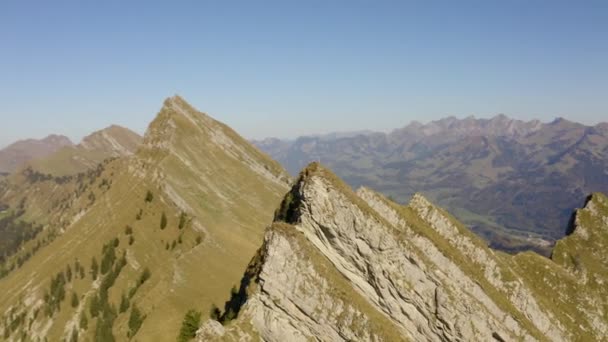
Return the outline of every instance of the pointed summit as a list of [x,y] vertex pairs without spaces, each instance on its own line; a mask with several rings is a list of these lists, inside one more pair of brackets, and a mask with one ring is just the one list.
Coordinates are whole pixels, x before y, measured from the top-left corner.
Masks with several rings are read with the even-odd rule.
[[367,206],[346,183],[318,162],[312,162],[301,171],[290,192],[286,194],[280,206],[275,213],[275,221],[284,222],[294,224],[298,222],[300,218],[302,208],[306,206],[307,201],[314,201],[316,197],[312,194],[323,189],[328,192],[334,192],[338,193],[346,199],[364,208]]
[[144,136],[144,145],[161,149],[166,149],[181,136],[189,136],[202,134],[207,137],[213,135],[213,133],[228,127],[213,119],[206,114],[198,110],[177,94],[164,100],[162,107],[155,118],[150,124]]
[[174,95],[174,96],[166,98],[161,109],[161,112],[165,111],[173,115],[183,115],[188,116],[194,114],[201,117],[207,117],[207,115],[197,110],[189,103],[185,99],[178,95]]
[[166,98],[163,105],[166,107],[171,107],[176,106],[183,107],[187,107],[191,110],[195,110],[185,99],[180,96],[180,95],[176,94],[176,95]]
[[178,95],[165,99],[161,109],[154,120],[150,124],[144,136],[144,146],[141,156],[150,159],[158,160],[166,158],[190,168],[194,165],[201,163],[201,169],[195,172],[214,169],[222,166],[225,162],[234,163],[234,170],[240,170],[246,165],[251,172],[280,183],[285,187],[290,177],[278,163],[260,151],[228,126],[199,111]]

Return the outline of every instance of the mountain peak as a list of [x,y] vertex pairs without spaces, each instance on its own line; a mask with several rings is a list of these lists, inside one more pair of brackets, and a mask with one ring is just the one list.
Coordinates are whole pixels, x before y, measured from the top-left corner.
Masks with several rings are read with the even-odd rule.
[[317,177],[325,182],[330,185],[349,195],[355,195],[351,188],[341,179],[330,170],[317,161],[313,161],[306,166],[301,172],[296,183],[296,187],[298,183],[302,185],[312,181],[313,178]]
[[72,146],[73,144],[70,139],[62,135],[51,134],[42,139],[31,139],[21,140],[14,143],[1,150],[0,151],[0,172],[12,172],[24,164],[32,160],[46,157],[56,152],[65,147]]
[[165,158],[168,154],[176,157],[179,164],[189,168],[201,159],[205,159],[204,168],[209,169],[215,168],[212,164],[222,165],[226,160],[231,163],[246,164],[250,171],[274,182],[279,182],[283,188],[287,185],[289,177],[280,165],[261,152],[228,126],[196,109],[180,96],[176,95],[166,99],[161,109],[145,133],[142,154],[154,159]]
[[497,122],[506,122],[514,120],[510,118],[509,117],[502,113],[499,113],[490,119],[490,121]]
[[549,123],[552,125],[557,125],[561,126],[568,125],[572,125],[577,124],[563,117],[557,117],[552,121]]
[[51,134],[40,140],[46,143],[54,143],[59,144],[65,146],[69,146],[73,144],[71,140],[67,137],[63,135],[53,134]]
[[111,125],[103,129],[94,132],[84,138],[78,146],[89,151],[101,151],[106,152],[113,156],[119,156],[130,155],[134,153],[138,147],[141,141],[141,137],[136,133],[124,127],[117,125]]
[[197,110],[184,99],[178,95],[174,95],[165,99],[161,108],[153,121],[149,125],[144,136],[144,145],[163,149],[167,148],[180,132],[191,132],[198,131],[205,125],[200,120],[206,116]]
[[325,170],[320,163],[315,161],[308,164],[300,173],[297,179],[289,192],[284,197],[279,207],[276,211],[274,221],[278,222],[295,223],[299,218],[299,207],[304,196],[304,189],[309,181],[316,175],[322,175]]
[[179,111],[177,112],[192,111],[196,111],[196,109],[185,100],[185,99],[178,95],[175,95],[170,97],[166,98],[163,104],[163,109],[171,109]]

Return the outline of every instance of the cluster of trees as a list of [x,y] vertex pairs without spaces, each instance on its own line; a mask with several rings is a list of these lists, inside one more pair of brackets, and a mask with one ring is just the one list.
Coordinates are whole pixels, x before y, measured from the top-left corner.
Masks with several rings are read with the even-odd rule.
[[180,342],[187,342],[194,338],[199,327],[201,322],[201,312],[194,310],[189,310],[186,314],[183,320],[182,324],[177,340]]
[[[67,339],[69,341],[78,341],[80,331],[86,331],[89,327],[90,319],[94,320],[94,341],[115,341],[112,330],[117,315],[129,313],[127,337],[131,338],[136,335],[146,318],[145,314],[133,302],[133,298],[140,287],[150,279],[151,275],[150,269],[146,267],[141,273],[134,286],[122,295],[118,309],[109,300],[109,291],[115,283],[122,270],[126,265],[126,251],[119,252],[120,239],[115,238],[103,245],[100,257],[92,257],[89,272],[93,281],[100,279],[100,287],[89,299],[85,304],[88,309],[81,312],[77,327],[72,330]],[[64,270],[52,277],[50,287],[45,295],[46,311],[50,317],[61,310],[61,305],[67,296],[69,305],[76,310],[81,304],[81,298],[78,293],[67,288],[70,293],[66,293],[66,285],[74,279],[84,279],[87,273],[84,266],[76,259],[73,264],[68,264]],[[191,311],[187,316],[180,336],[188,336],[193,337],[200,324],[201,312]],[[188,223],[188,216],[184,213],[180,213],[177,229],[182,230]],[[133,226],[127,225],[124,229],[125,235],[129,237],[129,245],[133,244]],[[163,211],[160,220],[160,229],[165,229],[169,224],[167,216]],[[0,221],[23,224],[27,224],[20,220],[10,219],[13,215],[8,215]],[[150,202],[154,199],[154,195],[148,190],[145,201]],[[179,239],[172,242],[171,248],[182,242],[182,233],[180,232]],[[38,179],[46,178],[32,172],[32,177]],[[138,220],[144,214],[141,208],[137,216]],[[203,238],[197,236],[197,244],[201,242]],[[108,182],[101,181],[103,186],[109,186]],[[217,309],[219,320],[221,312]],[[6,241],[0,239],[0,244]]]
[[73,179],[73,176],[65,176],[57,177],[50,174],[45,174],[38,171],[31,168],[33,167],[28,167],[22,171],[22,175],[31,183],[35,183],[47,181],[53,181],[58,184],[63,184],[67,183]]
[[[27,242],[27,239],[34,239],[39,236],[43,228],[42,225],[34,226],[36,231],[35,236],[27,237],[21,243],[19,247],[15,250],[10,251],[5,254],[0,254],[0,279],[6,276],[13,270],[20,267],[36,253],[39,249],[53,241],[57,235],[56,230],[52,229],[47,230],[46,236],[37,239],[36,243],[30,249],[21,249],[21,246]],[[0,239],[0,243],[5,242]],[[2,237],[1,232],[0,237]]]
[[[114,159],[108,159],[101,163],[96,166],[96,168],[88,170],[89,171],[79,173],[75,176],[76,180],[77,187],[76,194],[76,198],[83,194],[87,191],[88,187],[93,185],[97,178],[99,178],[105,170],[105,165]],[[108,190],[111,183],[104,179],[100,184],[99,188],[106,186]],[[74,177],[73,175],[68,177]]]
[[[105,275],[98,293],[92,297],[89,303],[89,312],[92,318],[96,318],[97,322],[95,332],[95,341],[108,342],[112,342],[116,340],[112,332],[114,322],[118,315],[127,311],[130,305],[129,301],[136,291],[150,276],[150,271],[146,269],[142,274],[134,291],[129,291],[129,298],[123,294],[118,314],[115,308],[108,300],[108,291],[113,285],[121,269],[126,265],[126,261],[123,255],[115,265],[111,272]],[[128,322],[129,330],[126,337],[133,337],[138,331],[146,317],[136,305],[132,306]],[[84,310],[80,316],[79,325],[80,329],[84,330],[88,330],[89,321],[86,313]]]
[[187,216],[185,212],[182,212],[180,215],[178,227],[180,230],[184,228],[187,222]]
[[135,239],[133,235],[133,228],[129,225],[128,224],[125,228],[125,235],[129,236],[128,237],[128,244],[131,245],[134,243]]
[[153,193],[149,190],[148,190],[145,197],[145,202],[148,203],[152,202],[154,198],[154,197]]
[[85,278],[85,269],[77,259],[74,263],[74,266],[75,274],[79,276],[81,280]]
[[[246,292],[242,287],[239,291],[236,286],[233,286],[231,290],[231,295],[229,300],[225,303],[224,312],[223,312],[214,304],[212,304],[209,314],[210,318],[219,322],[224,325],[237,317],[238,313],[247,299]],[[191,309],[186,314],[182,322],[182,324],[178,338],[178,342],[185,342],[189,341],[196,336],[196,332],[200,326],[201,322],[201,312]]]
[[117,259],[116,252],[116,248],[119,244],[119,240],[116,238],[103,245],[102,249],[101,266],[98,266],[96,260],[93,258],[92,267],[92,273],[95,279],[99,271],[103,277],[97,294],[93,295],[89,303],[89,311],[92,317],[97,319],[95,334],[95,341],[107,341],[111,342],[115,341],[112,329],[115,320],[118,314],[115,308],[109,301],[109,297],[108,292],[127,263],[126,258],[126,252],[123,252],[121,257]]
[[[52,181],[60,185],[68,183],[74,180],[79,184],[83,184],[86,178],[87,180],[88,178],[89,184],[93,184],[95,179],[101,175],[105,169],[105,167],[109,162],[115,158],[105,160],[96,167],[85,172],[81,172],[75,175],[55,176],[51,174],[42,173],[37,170],[35,170],[30,166],[26,168],[22,171],[22,175],[31,183],[35,183],[47,181]],[[100,188],[106,185],[109,189],[109,183],[105,178],[100,185]]]
[[138,306],[133,305],[129,318],[128,323],[129,330],[127,334],[127,337],[133,337],[137,333],[146,317],[137,307]]
[[235,319],[237,316],[241,308],[247,300],[247,296],[246,291],[243,287],[239,290],[236,286],[233,286],[230,295],[230,299],[225,303],[224,308],[223,314],[220,309],[214,304],[212,306],[210,312],[210,318],[218,321],[223,324],[225,324]]
[[[212,304],[209,314],[210,318],[219,322],[223,325],[235,319],[237,316],[240,309],[247,300],[247,294],[243,286],[240,290],[234,285],[231,290],[231,295],[229,300],[225,303],[224,312],[223,312],[214,304]],[[191,309],[185,314],[177,341],[180,342],[188,342],[196,336],[196,332],[199,328],[201,323],[201,312]]]
[[0,264],[4,263],[10,255],[15,254],[23,244],[33,239],[42,231],[43,227],[44,226],[23,220],[24,210],[18,210],[9,213],[0,219]]
[[46,306],[46,314],[50,317],[56,312],[60,310],[61,303],[65,298],[66,293],[65,288],[67,281],[66,277],[63,271],[57,274],[56,276],[52,277],[49,291],[44,294],[44,299]]
[[140,208],[137,214],[136,215],[136,220],[138,220],[138,221],[142,219],[143,213],[143,209]]
[[111,181],[105,178],[103,178],[99,185],[99,188],[102,189],[109,190],[111,186]]
[[161,216],[160,225],[160,229],[163,230],[165,229],[168,223],[167,218],[165,213],[163,212]]
[[[26,311],[22,311],[18,312],[14,307],[9,313],[7,317],[5,317],[4,322],[4,327],[3,336],[5,340],[6,340],[24,324],[26,320]],[[28,335],[24,331],[21,340],[26,340]]]

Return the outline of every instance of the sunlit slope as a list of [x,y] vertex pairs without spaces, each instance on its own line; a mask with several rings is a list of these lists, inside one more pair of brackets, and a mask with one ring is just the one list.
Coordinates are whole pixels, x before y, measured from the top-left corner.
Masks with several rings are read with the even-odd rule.
[[[168,341],[176,338],[184,313],[191,308],[209,308],[212,303],[220,303],[225,298],[225,289],[237,284],[247,263],[261,243],[264,228],[272,221],[273,212],[287,188],[289,179],[284,171],[273,161],[255,149],[228,127],[195,110],[178,96],[167,100],[157,117],[150,125],[141,148],[135,155],[116,159],[108,163],[91,188],[95,190],[95,201],[89,208],[72,218],[73,223],[47,246],[40,249],[23,265],[0,280],[0,327],[8,340],[18,340],[24,333],[30,339],[47,337],[50,342],[78,334],[80,340],[111,340],[109,333],[117,340],[126,340],[128,335],[139,341]],[[97,280],[93,281],[91,264],[94,257],[99,267]],[[76,263],[77,259],[84,269],[82,279]],[[68,282],[68,264],[73,275]],[[83,315],[87,318],[87,324],[81,324]],[[73,302],[73,292],[78,300]],[[54,309],[59,302],[59,310]]]

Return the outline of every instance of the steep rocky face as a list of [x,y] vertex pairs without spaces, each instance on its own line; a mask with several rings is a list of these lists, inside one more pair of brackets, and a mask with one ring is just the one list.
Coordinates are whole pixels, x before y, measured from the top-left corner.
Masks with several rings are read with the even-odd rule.
[[0,151],[0,173],[8,173],[12,172],[22,165],[31,160],[48,156],[56,152],[60,149],[64,147],[73,145],[71,141],[67,137],[58,135],[50,135],[45,138],[40,140],[32,139],[24,140],[13,143]]
[[[252,261],[241,284],[239,305],[227,305],[230,315],[238,318],[223,325],[215,321],[207,321],[198,332],[198,340],[329,341],[422,341],[511,341],[572,341],[599,340],[605,336],[606,328],[606,291],[601,285],[608,271],[605,262],[587,258],[604,258],[593,252],[602,248],[608,226],[608,200],[597,193],[576,216],[574,233],[556,246],[553,261],[530,252],[512,256],[491,250],[478,238],[448,214],[418,194],[413,197],[408,206],[401,206],[366,188],[361,188],[355,193],[329,171],[313,163],[303,171],[275,214],[275,222],[266,232],[264,243]],[[582,235],[592,247],[587,249],[572,247]],[[571,254],[580,256],[575,267],[570,262]],[[605,236],[597,242],[589,239],[593,234]],[[579,277],[583,269],[587,277]],[[595,286],[589,284],[592,278]]]
[[288,188],[290,178],[280,166],[225,125],[198,111],[180,97],[168,98],[146,133],[144,141],[134,154],[106,160],[93,171],[60,177],[39,173],[34,169],[25,169],[0,183],[0,205],[9,205],[9,212],[25,211],[17,219],[43,226],[42,231],[27,242],[14,244],[19,251],[0,262],[0,329],[2,341],[36,340],[63,341],[78,335],[80,341],[109,340],[174,341],[185,313],[194,306],[208,312],[212,304],[222,301],[226,290],[238,283],[251,257],[263,241],[264,229]]
[[321,161],[353,187],[367,186],[404,203],[415,193],[419,192],[450,211],[494,247],[511,252],[533,248],[548,255],[554,241],[563,237],[571,211],[582,204],[581,199],[592,191],[608,192],[608,131],[605,124],[589,127],[560,118],[546,124],[536,121],[523,122],[500,115],[490,119],[458,118],[451,117],[425,124],[415,123],[389,133],[363,134],[336,138],[302,137],[292,141],[268,140],[258,143],[259,147],[279,161],[291,172],[296,173],[311,161]]

